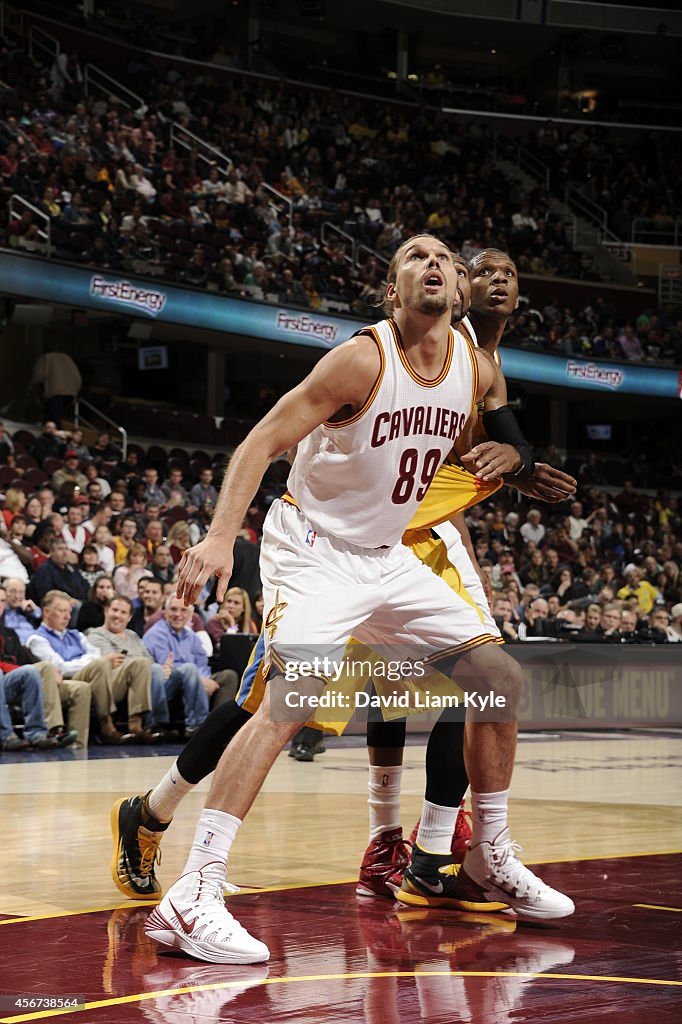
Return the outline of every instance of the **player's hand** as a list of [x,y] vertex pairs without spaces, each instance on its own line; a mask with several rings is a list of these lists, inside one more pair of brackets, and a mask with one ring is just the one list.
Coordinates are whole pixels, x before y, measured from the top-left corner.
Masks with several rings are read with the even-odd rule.
[[576,490],[577,482],[573,477],[545,463],[535,463],[533,477],[527,481],[514,481],[513,486],[529,497],[551,503],[559,503],[572,497]]
[[477,445],[468,453],[462,456],[461,460],[480,480],[487,481],[495,479],[505,474],[513,473],[519,470],[521,466],[521,456],[514,446],[493,441],[486,441]]
[[213,536],[209,533],[201,542],[185,551],[179,564],[176,591],[177,595],[187,607],[194,604],[209,578],[213,575],[219,577],[216,597],[218,604],[222,603],[232,571],[233,561],[233,543],[226,543],[224,539]]

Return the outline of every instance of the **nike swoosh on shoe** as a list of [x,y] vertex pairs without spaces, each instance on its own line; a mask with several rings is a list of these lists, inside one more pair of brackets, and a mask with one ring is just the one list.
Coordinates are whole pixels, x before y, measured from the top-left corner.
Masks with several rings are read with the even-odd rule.
[[440,881],[435,885],[428,882],[416,875],[413,875],[416,881],[435,895],[439,895],[443,893],[444,889],[443,881]]
[[188,925],[180,913],[169,899],[170,908],[171,907],[183,930],[187,935],[191,935],[195,924]]

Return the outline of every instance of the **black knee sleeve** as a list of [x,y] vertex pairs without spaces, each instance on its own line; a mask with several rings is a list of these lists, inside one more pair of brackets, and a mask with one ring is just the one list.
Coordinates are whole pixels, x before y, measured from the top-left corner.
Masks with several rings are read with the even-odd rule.
[[447,714],[447,708],[434,727],[429,738],[426,755],[426,770],[427,778],[425,796],[430,802],[448,807],[459,806],[468,786],[468,778],[464,762],[464,721],[450,721],[445,718]]
[[232,700],[216,707],[208,716],[180,753],[177,764],[180,774],[189,783],[196,784],[214,771],[223,752],[236,733],[252,716]]
[[378,721],[367,720],[367,746],[381,748],[401,748],[405,746],[406,728],[406,723],[404,719],[387,722],[382,720]]

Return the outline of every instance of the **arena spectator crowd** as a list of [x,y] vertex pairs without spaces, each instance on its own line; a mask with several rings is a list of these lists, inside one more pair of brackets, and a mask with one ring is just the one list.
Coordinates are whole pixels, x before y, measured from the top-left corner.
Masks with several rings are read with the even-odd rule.
[[[259,529],[264,515],[256,506],[249,513],[235,553],[235,570],[225,599],[219,606],[209,586],[194,609],[186,609],[175,595],[176,568],[184,550],[204,534],[216,501],[219,478],[206,453],[196,451],[191,462],[182,450],[154,465],[133,445],[124,460],[108,434],[100,434],[88,447],[81,431],[62,432],[49,420],[38,437],[21,430],[13,437],[0,423],[0,749],[15,751],[88,743],[92,723],[97,741],[106,745],[147,744],[191,737],[213,706],[234,697],[239,679],[236,670],[220,665],[221,638],[232,633],[257,634],[263,609],[257,570]],[[22,738],[14,730],[11,707],[22,710],[25,726]],[[282,489],[278,482],[272,491],[266,482],[260,496],[263,505]]]
[[[152,274],[184,284],[262,301],[371,315],[382,297],[386,264],[402,238],[423,230],[435,232],[467,257],[483,246],[509,250],[523,273],[576,278],[595,277],[571,246],[561,219],[550,211],[550,194],[539,187],[524,195],[493,160],[494,140],[489,126],[461,121],[426,108],[410,109],[243,75],[218,81],[205,71],[181,74],[171,65],[165,71],[138,62],[126,70],[144,96],[144,107],[133,112],[114,97],[85,96],[78,55],[63,55],[51,70],[36,64],[22,51],[5,48],[0,55],[0,187],[5,201],[15,192],[49,216],[55,255],[116,272]],[[519,318],[509,338],[515,344],[595,357],[653,361],[679,360],[682,353],[682,322],[669,310],[647,310],[634,324],[598,303],[581,311],[554,310]],[[587,151],[603,184],[614,160],[622,171],[609,202],[634,208],[649,194],[657,168],[672,176],[664,211],[649,203],[650,214],[672,215],[681,208],[676,161],[659,139],[648,163],[635,162],[636,147],[612,146],[592,131],[577,129],[558,138],[547,128],[528,139],[536,151],[563,161],[556,173],[567,182]],[[43,250],[41,219],[26,208],[7,220],[4,240],[10,247]],[[232,164],[211,161],[206,150],[173,147],[169,127],[174,122],[229,156]],[[350,258],[359,242],[366,246],[361,259]]]
[[[185,609],[174,593],[177,566],[184,550],[204,535],[216,500],[221,468],[206,452],[194,451],[192,460],[182,449],[131,446],[125,459],[107,433],[85,442],[81,431],[62,431],[48,421],[39,437],[21,429],[13,436],[0,423],[0,744],[5,750],[56,749],[74,743],[87,744],[92,720],[97,741],[105,744],[152,743],[191,736],[214,704],[233,698],[239,680],[236,671],[221,666],[220,653],[224,635],[258,633],[263,609],[258,569],[260,531],[268,504],[284,490],[288,466],[274,463],[248,513],[235,550],[235,568],[226,597],[219,607],[208,585],[194,609]],[[653,497],[626,480],[620,489],[610,485],[594,456],[575,472],[582,482],[575,500],[564,506],[535,505],[508,487],[467,513],[467,522],[497,620],[508,642],[539,638],[625,644],[682,643],[682,518],[676,498],[663,488]],[[10,707],[23,713],[25,728],[21,738],[14,729]]]

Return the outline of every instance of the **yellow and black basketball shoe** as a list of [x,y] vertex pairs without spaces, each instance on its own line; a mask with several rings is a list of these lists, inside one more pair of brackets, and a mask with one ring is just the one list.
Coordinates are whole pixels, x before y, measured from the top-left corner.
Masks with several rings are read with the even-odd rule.
[[413,847],[409,864],[405,870],[401,887],[396,893],[396,899],[403,904],[420,907],[437,907],[458,910],[473,910],[479,912],[488,912],[506,909],[506,904],[487,902],[463,904],[457,878],[461,865],[454,863],[452,853],[436,854],[424,851],[415,843]]
[[112,878],[117,888],[126,896],[135,900],[157,900],[163,889],[155,875],[155,863],[161,860],[160,843],[169,824],[160,822],[151,815],[146,806],[148,794],[119,799],[111,809],[111,827],[115,845],[111,865]]

